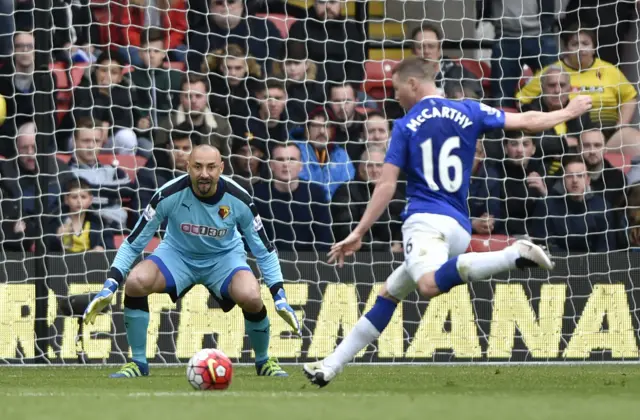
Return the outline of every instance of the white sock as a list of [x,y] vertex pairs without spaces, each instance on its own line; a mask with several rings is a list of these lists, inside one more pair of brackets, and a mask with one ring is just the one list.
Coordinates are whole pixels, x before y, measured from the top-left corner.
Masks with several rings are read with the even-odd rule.
[[342,341],[337,347],[332,354],[323,360],[323,365],[335,371],[340,372],[356,355],[360,351],[377,339],[381,334],[369,320],[369,319],[363,316],[357,322],[352,330]]
[[516,268],[516,261],[520,256],[518,252],[515,248],[505,248],[504,250],[492,252],[480,253],[469,253],[458,256],[457,266],[459,274],[464,281],[472,281],[485,280],[495,274]]

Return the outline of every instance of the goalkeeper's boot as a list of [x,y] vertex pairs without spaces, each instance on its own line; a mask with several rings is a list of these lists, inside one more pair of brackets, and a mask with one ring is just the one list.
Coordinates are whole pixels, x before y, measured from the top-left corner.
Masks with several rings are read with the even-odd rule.
[[548,270],[552,270],[556,264],[551,259],[549,255],[544,248],[526,240],[518,240],[510,246],[518,252],[520,256],[516,261],[516,265],[519,269],[530,267],[539,267]]
[[280,366],[278,362],[275,358],[270,358],[265,361],[255,364],[258,377],[259,376],[266,376],[287,377],[289,376]]
[[144,376],[149,376],[149,367],[148,363],[143,363],[135,361],[131,362],[126,364],[117,372],[110,375],[110,378],[132,378]]
[[320,387],[321,388],[327,385],[338,375],[339,371],[336,371],[324,365],[322,361],[317,362],[309,363],[303,365],[303,371],[305,375],[310,381],[311,383]]

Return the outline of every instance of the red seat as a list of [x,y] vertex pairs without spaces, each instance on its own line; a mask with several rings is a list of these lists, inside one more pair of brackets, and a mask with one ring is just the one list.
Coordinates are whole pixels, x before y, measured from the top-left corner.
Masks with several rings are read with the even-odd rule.
[[630,170],[632,165],[631,160],[632,162],[632,157],[619,153],[611,152],[609,153],[605,153],[604,157],[610,164],[617,168],[626,173]]
[[499,109],[506,113],[517,113],[520,111],[516,108],[512,107],[501,107]]
[[59,124],[66,114],[71,109],[73,98],[73,90],[81,81],[87,67],[88,67],[88,63],[76,63],[71,68],[67,67],[67,64],[62,62],[56,62],[51,65],[52,72],[55,78],[56,90],[56,117]]
[[365,61],[365,75],[364,90],[367,94],[375,99],[381,100],[388,97],[388,93],[392,88],[392,71],[399,62],[395,60],[384,60],[380,61]]
[[460,64],[466,69],[473,73],[481,82],[484,90],[487,92],[489,91],[491,83],[490,79],[491,73],[491,68],[489,64],[485,62],[471,59],[466,59],[462,58],[464,59],[460,59]]
[[358,106],[355,108],[355,112],[364,117],[367,117],[370,113],[379,112],[379,110],[378,109],[360,106]]
[[523,68],[523,73],[519,82],[518,89],[519,90],[530,81],[534,74],[532,70],[529,66],[525,65]]
[[110,37],[109,30],[111,19],[111,14],[109,8],[109,0],[92,0],[90,5],[93,19],[98,28],[101,45],[108,45],[110,42]]
[[[147,245],[144,250],[146,252],[153,252],[157,248],[161,241],[158,237],[154,236]],[[126,236],[122,235],[115,235],[114,238],[114,242],[116,249],[119,249],[122,244],[126,238]]]
[[131,155],[115,155],[107,153],[98,155],[98,160],[101,164],[115,166],[124,170],[128,175],[131,180],[135,179],[137,170],[145,166],[147,162],[147,158]]
[[481,235],[473,234],[469,247],[466,252],[488,252],[501,250],[514,243],[517,239],[503,235],[494,234],[488,235]]
[[186,63],[179,61],[173,61],[169,62],[165,62],[165,63],[164,67],[170,69],[181,71],[185,71],[186,67]]
[[261,13],[256,15],[256,17],[261,18],[267,19],[273,23],[278,29],[283,39],[287,39],[291,26],[299,19],[283,14],[270,13],[268,14]]
[[61,161],[65,163],[68,163],[71,159],[72,155],[71,154],[67,154],[60,153],[56,154],[56,159]]

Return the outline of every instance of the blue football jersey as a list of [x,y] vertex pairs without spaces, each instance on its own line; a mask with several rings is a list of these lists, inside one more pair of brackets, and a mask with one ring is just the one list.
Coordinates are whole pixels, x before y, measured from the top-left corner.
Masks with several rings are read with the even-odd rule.
[[215,259],[223,258],[231,250],[244,249],[243,235],[254,256],[268,286],[284,281],[276,251],[268,239],[260,218],[249,194],[231,179],[221,175],[216,193],[209,198],[201,198],[194,195],[188,175],[184,175],[162,186],[154,195],[131,233],[123,243],[117,253],[112,266],[125,278],[134,261],[147,245],[162,223],[167,220],[167,228],[163,242],[178,253],[193,268],[205,268],[210,266]]
[[415,213],[431,213],[449,216],[457,220],[467,231],[472,232],[468,214],[467,198],[477,139],[486,131],[504,127],[504,112],[472,100],[455,101],[437,97],[425,97],[413,107],[409,111],[403,118],[396,120],[385,162],[395,165],[405,172],[407,179],[407,204],[403,213],[404,219]]

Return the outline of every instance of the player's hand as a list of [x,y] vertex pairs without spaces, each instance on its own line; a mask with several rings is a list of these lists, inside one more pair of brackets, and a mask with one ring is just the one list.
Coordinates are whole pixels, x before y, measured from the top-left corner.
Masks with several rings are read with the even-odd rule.
[[360,249],[362,245],[362,235],[361,235],[354,231],[346,238],[344,240],[333,245],[328,255],[328,262],[333,263],[337,261],[339,267],[342,267],[344,264],[344,257],[352,255]]
[[570,101],[566,108],[566,109],[572,117],[570,119],[576,118],[588,111],[592,109],[592,97],[587,95],[578,95]]
[[284,289],[280,289],[274,297],[275,307],[278,314],[288,325],[290,325],[295,334],[301,337],[301,332],[300,325],[299,321],[295,312],[288,303],[286,297]]
[[106,307],[110,305],[114,295],[118,288],[118,284],[115,279],[108,278],[104,284],[103,288],[90,303],[86,309],[83,318],[85,324],[94,324],[97,315],[103,311]]

